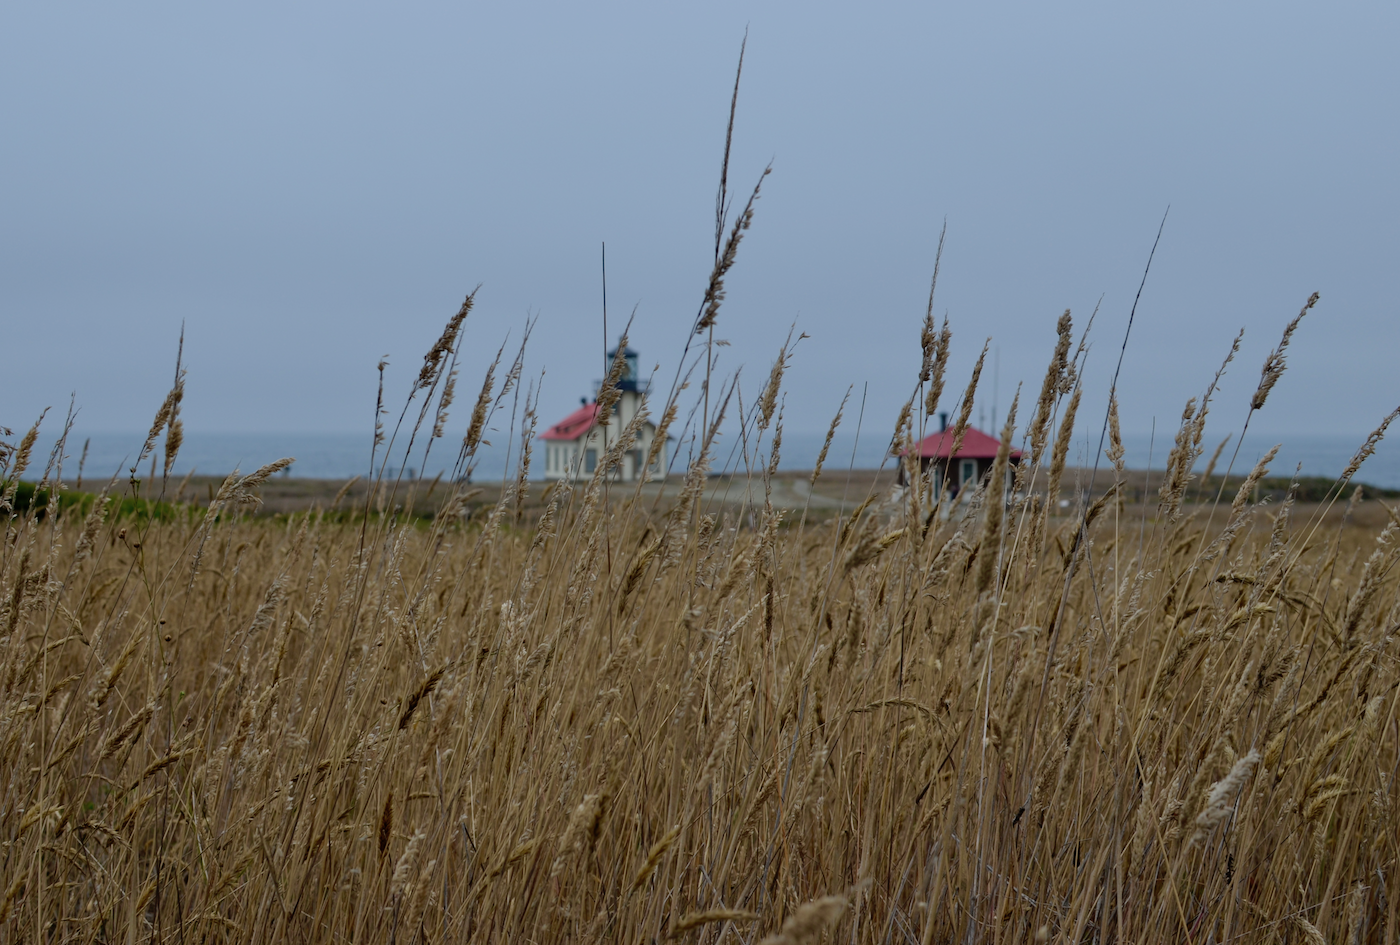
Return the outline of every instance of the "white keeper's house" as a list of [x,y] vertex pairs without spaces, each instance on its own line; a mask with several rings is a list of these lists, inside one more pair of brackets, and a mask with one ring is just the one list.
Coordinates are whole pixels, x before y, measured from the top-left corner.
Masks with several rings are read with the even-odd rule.
[[[577,481],[591,478],[605,451],[615,444],[622,431],[636,415],[650,386],[650,382],[639,380],[638,353],[629,347],[623,350],[625,369],[618,384],[620,396],[608,424],[598,424],[599,406],[595,396],[593,400],[584,399],[578,409],[546,430],[539,438],[545,442],[545,479],[550,480],[569,479]],[[664,478],[667,465],[667,443],[662,443],[655,461],[649,470],[643,468],[656,434],[656,425],[648,419],[641,426],[634,446],[624,457],[614,476],[617,481],[634,482],[640,479],[659,480]],[[616,356],[615,349],[607,353],[609,365]]]

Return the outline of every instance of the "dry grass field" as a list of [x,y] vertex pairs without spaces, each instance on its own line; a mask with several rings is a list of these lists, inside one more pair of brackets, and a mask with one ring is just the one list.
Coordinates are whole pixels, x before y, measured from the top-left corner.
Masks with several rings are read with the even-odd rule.
[[[629,442],[626,429],[591,480],[545,489],[522,474],[488,492],[448,482],[381,481],[257,513],[279,464],[197,488],[170,480],[114,483],[92,500],[19,502],[19,474],[44,466],[29,434],[6,441],[0,490],[0,940],[22,942],[1135,942],[1396,942],[1398,628],[1396,515],[1340,483],[1320,501],[1255,504],[1263,472],[1193,480],[1211,390],[1187,410],[1171,461],[1146,496],[1117,465],[1114,408],[1086,422],[1066,317],[1039,397],[1002,434],[1028,450],[1009,490],[998,472],[949,515],[950,498],[841,470],[778,476],[783,355],[747,413],[731,417],[774,461],[745,480],[738,506],[708,473],[722,396],[682,432],[697,445],[663,490],[609,481]],[[427,356],[395,437],[442,443],[464,308]],[[924,369],[892,441],[907,444],[942,396],[949,337],[926,322]],[[484,382],[458,455],[461,473],[519,372]],[[1102,468],[1069,477],[1063,461],[1075,420],[1108,430]],[[179,452],[181,382],[176,382],[140,459]],[[1282,367],[1284,339],[1246,412],[1259,410]],[[51,462],[38,492],[63,492],[63,471]],[[977,376],[954,404],[967,424]],[[680,386],[655,415],[672,425]],[[835,504],[787,501],[803,489]]]

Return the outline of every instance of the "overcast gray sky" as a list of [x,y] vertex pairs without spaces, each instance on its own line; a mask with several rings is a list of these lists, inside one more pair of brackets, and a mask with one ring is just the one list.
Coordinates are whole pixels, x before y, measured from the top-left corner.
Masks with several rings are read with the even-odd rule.
[[889,428],[918,371],[917,338],[941,224],[949,226],[936,310],[950,315],[957,348],[949,388],[960,388],[984,336],[998,344],[1001,411],[1019,378],[1037,388],[1064,307],[1081,323],[1102,296],[1087,392],[1100,406],[1143,265],[1165,208],[1172,207],[1123,368],[1124,427],[1173,426],[1185,399],[1203,388],[1240,326],[1246,342],[1214,412],[1221,433],[1242,420],[1263,357],[1312,290],[1323,300],[1297,333],[1289,368],[1254,427],[1280,433],[1365,432],[1399,402],[1396,262],[1400,244],[1399,7],[1394,4],[562,4],[136,4],[8,4],[0,34],[0,302],[0,425],[19,427],[76,391],[85,431],[143,429],[169,384],[180,323],[186,322],[187,427],[207,432],[366,431],[372,420],[376,360],[387,352],[400,390],[466,290],[482,284],[468,334],[463,386],[470,387],[502,338],[538,313],[530,368],[547,368],[541,421],[564,415],[600,374],[599,242],[607,240],[610,314],[615,324],[636,305],[633,344],[669,378],[709,274],[715,192],[734,65],[745,28],[750,32],[730,180],[747,190],[770,158],[774,166],[719,317],[724,361],[758,385],[792,321],[808,333],[788,375],[788,429],[823,430],[847,384],[869,382],[868,421]]

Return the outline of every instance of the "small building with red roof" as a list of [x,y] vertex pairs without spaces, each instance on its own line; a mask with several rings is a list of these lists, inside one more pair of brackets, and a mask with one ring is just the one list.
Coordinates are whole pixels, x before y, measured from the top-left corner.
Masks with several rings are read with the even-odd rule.
[[[975,488],[990,472],[1000,445],[997,438],[970,426],[966,428],[962,443],[954,455],[954,430],[947,427],[947,414],[940,414],[940,431],[926,436],[908,451],[918,458],[921,476],[930,483],[936,495],[946,483],[950,494],[956,495],[969,486]],[[1012,448],[1009,454],[1009,465],[1013,467],[1020,463],[1022,451]],[[905,467],[900,464],[900,483],[904,485]]]
[[[545,443],[544,476],[547,480],[585,480],[592,477],[605,452],[615,445],[623,430],[635,418],[645,401],[650,382],[639,379],[637,352],[627,347],[623,352],[625,370],[618,383],[619,400],[614,407],[612,418],[605,424],[598,423],[600,408],[595,395],[594,399],[581,398],[581,405],[571,413],[544,431],[539,437]],[[648,420],[640,424],[634,445],[623,457],[614,475],[618,480],[626,482],[664,478],[667,462],[667,443],[661,443],[651,467],[645,465],[656,435],[656,425]],[[610,363],[617,353],[615,349],[606,354]]]

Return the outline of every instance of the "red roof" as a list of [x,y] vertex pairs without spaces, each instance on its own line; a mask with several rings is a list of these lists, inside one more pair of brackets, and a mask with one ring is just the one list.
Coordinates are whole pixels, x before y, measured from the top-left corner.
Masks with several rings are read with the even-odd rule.
[[[999,440],[970,426],[966,430],[964,439],[956,458],[979,459],[994,459],[999,447]],[[932,434],[913,447],[915,455],[947,460],[952,448],[954,435],[953,430],[948,430]],[[1021,451],[1013,448],[1010,452],[1011,459],[1020,460]]]
[[577,439],[591,429],[596,421],[599,408],[598,403],[594,402],[582,406],[561,421],[549,428],[541,435],[541,439],[571,441]]

